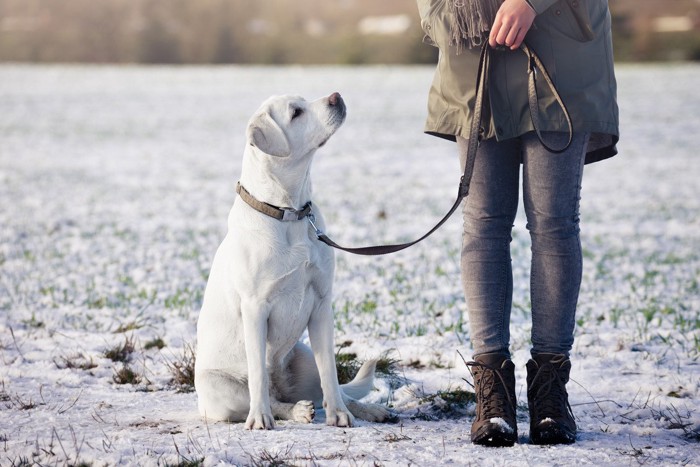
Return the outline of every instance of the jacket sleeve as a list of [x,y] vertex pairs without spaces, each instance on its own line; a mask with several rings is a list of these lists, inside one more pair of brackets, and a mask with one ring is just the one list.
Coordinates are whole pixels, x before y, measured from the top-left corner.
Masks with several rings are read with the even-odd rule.
[[432,2],[429,0],[416,0],[417,5],[420,18],[424,20],[427,15],[429,10]]
[[538,15],[543,13],[554,4],[559,0],[526,0],[533,8]]
[[431,35],[431,27],[429,18],[429,14],[431,9],[436,2],[436,0],[418,0],[416,1],[421,22],[421,26],[424,32],[423,43],[436,47],[438,46],[435,42]]

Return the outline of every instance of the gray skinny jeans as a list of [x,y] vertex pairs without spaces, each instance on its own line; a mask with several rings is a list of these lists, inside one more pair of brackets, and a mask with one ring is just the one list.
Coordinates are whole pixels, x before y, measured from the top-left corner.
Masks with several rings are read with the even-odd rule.
[[[535,133],[531,132],[520,137],[498,142],[492,139],[483,141],[478,150],[469,194],[463,206],[464,226],[461,262],[462,282],[466,299],[474,356],[487,353],[500,353],[509,356],[509,331],[513,286],[510,245],[512,229],[518,206],[520,161],[523,168],[523,196],[532,253],[530,284],[532,315],[532,353],[552,353],[568,355],[572,347],[576,309],[582,274],[582,258],[579,234],[579,206],[582,175],[589,133],[575,133],[570,149],[560,154],[549,153],[540,143]],[[564,133],[546,132],[544,140],[553,147],[563,147],[568,136]],[[462,168],[465,162],[468,139],[457,137]]]

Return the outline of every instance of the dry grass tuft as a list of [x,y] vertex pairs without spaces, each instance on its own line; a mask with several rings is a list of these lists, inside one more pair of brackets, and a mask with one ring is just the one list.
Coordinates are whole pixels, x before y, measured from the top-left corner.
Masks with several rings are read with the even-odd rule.
[[103,355],[111,361],[116,362],[126,363],[130,360],[131,356],[135,349],[135,345],[134,338],[126,337],[124,342],[104,351]]
[[165,360],[165,363],[169,370],[171,375],[171,379],[170,383],[177,387],[179,392],[190,392],[194,391],[194,369],[196,358],[195,351],[192,345],[186,343],[181,354],[173,361]]

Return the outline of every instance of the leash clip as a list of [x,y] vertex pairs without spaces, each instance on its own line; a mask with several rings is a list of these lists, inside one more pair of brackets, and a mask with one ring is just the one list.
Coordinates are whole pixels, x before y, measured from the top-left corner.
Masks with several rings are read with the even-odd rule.
[[311,212],[306,216],[310,224],[313,228],[315,231],[316,236],[320,238],[325,233],[317,227],[315,223],[315,215]]

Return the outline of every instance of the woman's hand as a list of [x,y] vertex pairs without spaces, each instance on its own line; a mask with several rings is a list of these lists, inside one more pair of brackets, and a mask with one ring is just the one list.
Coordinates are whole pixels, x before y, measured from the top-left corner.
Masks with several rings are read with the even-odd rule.
[[489,44],[493,47],[500,45],[504,45],[513,50],[517,49],[521,44],[530,28],[536,16],[536,13],[526,0],[505,0],[498,11],[489,36]]

